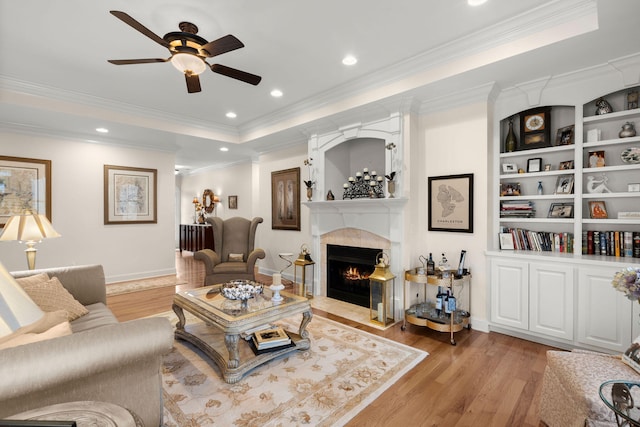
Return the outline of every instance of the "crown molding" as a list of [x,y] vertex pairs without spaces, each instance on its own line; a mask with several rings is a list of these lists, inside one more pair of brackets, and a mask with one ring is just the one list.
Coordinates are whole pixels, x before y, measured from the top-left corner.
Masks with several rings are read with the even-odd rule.
[[448,110],[475,103],[488,103],[495,97],[496,85],[495,81],[475,87],[448,94],[444,96],[424,100],[420,106],[419,114],[429,114],[437,112],[442,112]]

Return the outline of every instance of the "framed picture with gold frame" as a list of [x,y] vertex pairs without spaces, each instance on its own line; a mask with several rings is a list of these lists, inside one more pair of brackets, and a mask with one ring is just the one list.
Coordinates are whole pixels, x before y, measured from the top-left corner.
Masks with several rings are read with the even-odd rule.
[[551,146],[550,134],[551,124],[551,107],[542,107],[524,111],[520,113],[520,137],[518,150],[524,150],[541,148]]
[[51,222],[51,160],[46,160],[5,156],[0,156],[0,228],[4,226],[11,216],[21,214],[28,208],[34,213],[45,215]]
[[272,229],[291,230],[300,230],[300,167],[278,171],[271,172],[272,202]]

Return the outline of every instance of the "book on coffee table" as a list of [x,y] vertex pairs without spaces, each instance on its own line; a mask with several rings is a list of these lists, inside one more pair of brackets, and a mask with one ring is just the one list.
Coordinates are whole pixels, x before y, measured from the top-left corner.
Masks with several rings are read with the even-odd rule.
[[280,327],[275,327],[277,328],[268,329],[255,332],[254,337],[255,343],[257,348],[260,349],[275,347],[291,343],[291,339],[284,330]]

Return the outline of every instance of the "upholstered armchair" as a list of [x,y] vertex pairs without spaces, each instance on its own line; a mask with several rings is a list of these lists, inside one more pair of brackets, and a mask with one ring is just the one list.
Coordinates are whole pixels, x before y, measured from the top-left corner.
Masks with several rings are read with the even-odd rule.
[[200,250],[194,254],[194,258],[203,261],[205,265],[205,286],[227,282],[236,279],[255,280],[254,266],[257,260],[265,258],[265,253],[262,248],[254,248],[256,228],[263,220],[260,216],[251,220],[239,217],[230,218],[226,220],[216,217],[211,217],[206,220],[212,225],[213,231],[214,250],[208,249]]

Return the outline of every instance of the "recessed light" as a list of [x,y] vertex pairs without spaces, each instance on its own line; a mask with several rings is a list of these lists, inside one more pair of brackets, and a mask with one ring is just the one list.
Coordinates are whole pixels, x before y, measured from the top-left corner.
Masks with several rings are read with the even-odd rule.
[[227,118],[236,118],[237,116],[237,114],[231,111],[229,112],[227,112],[226,115]]
[[284,96],[282,91],[278,89],[273,89],[275,90],[272,90],[270,94],[271,94],[272,97],[276,97],[276,98]]
[[468,5],[473,6],[478,6],[483,4],[486,3],[487,0],[467,0],[468,4]]
[[354,65],[359,61],[355,57],[351,55],[348,55],[344,57],[342,61],[343,64],[349,66]]
[[107,128],[99,127],[95,129],[98,132],[103,133],[107,133],[110,131]]
[[226,147],[222,147],[221,146],[220,151],[226,152],[230,150]]

